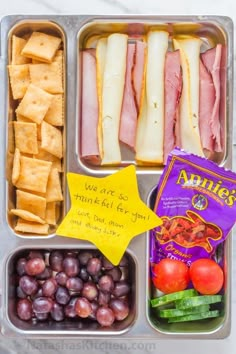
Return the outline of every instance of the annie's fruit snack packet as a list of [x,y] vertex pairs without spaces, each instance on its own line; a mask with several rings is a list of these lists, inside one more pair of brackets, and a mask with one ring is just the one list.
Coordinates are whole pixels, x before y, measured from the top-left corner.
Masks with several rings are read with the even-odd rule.
[[176,148],[172,152],[168,158],[167,163],[159,183],[154,211],[162,219],[163,224],[152,231],[151,240],[151,262],[156,263],[163,257],[178,259],[184,261],[190,266],[191,262],[199,258],[211,258],[215,252],[217,246],[224,241],[234,225],[236,218],[236,174],[219,166],[211,161]]

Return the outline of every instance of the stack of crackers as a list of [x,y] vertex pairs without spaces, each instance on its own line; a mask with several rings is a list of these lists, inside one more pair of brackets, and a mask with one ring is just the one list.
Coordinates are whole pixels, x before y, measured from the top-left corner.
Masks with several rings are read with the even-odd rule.
[[15,103],[14,118],[9,124],[9,133],[8,137],[9,143],[8,150],[13,156],[13,162],[11,172],[11,180],[16,189],[16,206],[9,211],[18,217],[15,226],[16,232],[47,235],[51,225],[56,225],[58,216],[58,205],[60,208],[63,198],[60,174],[62,170],[63,146],[64,104],[63,75],[63,62],[64,56],[61,38],[41,32],[33,32],[28,39],[12,36],[12,54],[11,63],[8,67],[12,95]]

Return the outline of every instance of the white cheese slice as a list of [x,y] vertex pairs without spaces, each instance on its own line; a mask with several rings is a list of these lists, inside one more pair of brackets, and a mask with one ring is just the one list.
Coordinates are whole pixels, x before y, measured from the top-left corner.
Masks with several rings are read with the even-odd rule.
[[102,159],[103,155],[103,146],[102,139],[103,141],[102,134],[102,98],[103,80],[105,64],[106,54],[107,44],[107,40],[106,38],[102,38],[98,40],[96,48],[96,58],[97,84],[97,88],[98,98],[99,110],[98,125],[97,129],[98,133],[98,143],[100,156]]
[[[164,31],[149,31],[147,38],[147,53],[146,74],[146,107],[144,107],[143,111],[139,118],[137,130],[136,151],[136,160],[142,163],[148,163],[163,164],[164,115],[164,80],[165,58],[168,47],[168,32]],[[146,109],[146,117],[144,113]]]
[[180,50],[182,71],[183,71],[183,87],[180,102],[180,136],[181,146],[184,150],[189,151],[198,155],[204,156],[203,150],[201,144],[199,129],[199,64],[201,41],[199,38],[191,37],[180,39],[173,39],[174,48]]
[[117,33],[109,36],[107,40],[107,45],[105,65],[103,81],[102,98],[102,124],[103,146],[103,151],[102,164],[110,165],[121,163],[121,157],[119,141],[119,127],[125,81],[127,48],[128,36],[124,34],[117,34]]

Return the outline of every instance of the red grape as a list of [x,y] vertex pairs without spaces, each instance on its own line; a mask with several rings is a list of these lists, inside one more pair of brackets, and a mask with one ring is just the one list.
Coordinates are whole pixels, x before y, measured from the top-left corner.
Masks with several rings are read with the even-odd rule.
[[66,286],[66,283],[68,279],[68,277],[65,272],[60,272],[56,274],[55,279],[57,281],[58,285],[65,286]]
[[76,277],[71,277],[70,279],[69,277],[66,283],[66,286],[68,290],[76,292],[80,292],[82,290],[83,286],[83,282],[80,278]]
[[59,286],[56,292],[55,297],[57,302],[62,305],[66,305],[69,301],[70,300],[70,296],[69,292],[66,288]]
[[75,310],[78,316],[82,318],[87,318],[92,312],[92,307],[90,303],[87,299],[83,297],[79,297],[76,302],[75,305]]
[[45,263],[43,259],[39,258],[35,258],[28,260],[25,266],[25,270],[28,275],[33,276],[37,275],[41,273],[45,270]]
[[109,306],[113,311],[116,320],[120,321],[124,319],[128,316],[129,312],[129,307],[127,302],[120,299],[112,299],[109,304]]
[[114,283],[113,278],[109,275],[104,275],[99,279],[98,283],[100,290],[102,290],[104,292],[112,292],[112,291],[114,288]]
[[130,286],[126,281],[122,280],[123,281],[116,282],[112,294],[117,297],[121,297],[129,293],[130,291]]
[[58,272],[62,271],[63,266],[62,268],[63,257],[63,253],[59,251],[52,251],[49,256],[49,263],[50,265],[52,270]]
[[25,275],[21,277],[19,281],[19,285],[25,294],[29,295],[33,295],[37,292],[38,288],[38,284],[36,280],[32,277],[30,277],[26,275]]
[[51,299],[46,297],[39,297],[33,300],[33,308],[34,312],[39,313],[47,313],[51,311],[53,303]]
[[70,277],[74,277],[78,275],[80,269],[79,268],[79,262],[77,258],[71,257],[66,257],[63,261],[63,269],[66,274]]
[[100,272],[102,266],[101,261],[99,258],[91,258],[88,260],[87,267],[87,271],[90,275],[95,276]]
[[106,271],[106,274],[111,276],[112,277],[114,282],[116,282],[120,280],[122,276],[122,273],[119,267],[115,267],[111,269]]
[[54,278],[50,278],[46,280],[42,286],[43,295],[49,297],[53,296],[54,295],[56,291],[58,286],[56,280]]
[[112,325],[115,319],[115,317],[113,311],[108,307],[100,306],[102,307],[99,307],[96,313],[96,317],[99,324],[103,327],[108,327]]
[[32,317],[32,306],[31,302],[27,299],[22,299],[18,301],[17,306],[17,313],[20,319],[27,321],[31,319]]
[[55,302],[54,302],[52,306],[51,313],[50,311],[51,315],[51,316],[55,321],[60,322],[58,321],[63,321],[65,317],[64,313],[63,306]]
[[82,296],[86,298],[90,301],[94,300],[97,296],[98,294],[98,290],[96,286],[93,282],[90,281],[85,283],[84,284],[82,291]]
[[27,262],[26,258],[22,258],[18,259],[16,266],[16,270],[18,275],[21,276],[25,275],[26,274],[25,267],[25,266]]

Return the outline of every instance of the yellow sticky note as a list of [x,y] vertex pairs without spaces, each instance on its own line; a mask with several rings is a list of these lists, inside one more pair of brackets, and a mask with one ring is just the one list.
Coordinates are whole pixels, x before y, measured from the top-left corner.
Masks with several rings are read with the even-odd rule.
[[132,238],[163,223],[154,212],[149,209],[139,196],[135,167],[129,166],[114,174],[103,178],[99,178],[70,173],[67,174],[68,185],[71,199],[71,208],[57,230],[57,235],[87,240],[95,244],[100,251],[115,265],[118,264]]

